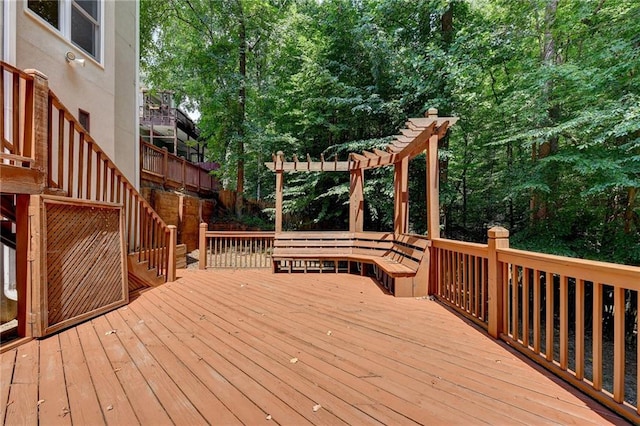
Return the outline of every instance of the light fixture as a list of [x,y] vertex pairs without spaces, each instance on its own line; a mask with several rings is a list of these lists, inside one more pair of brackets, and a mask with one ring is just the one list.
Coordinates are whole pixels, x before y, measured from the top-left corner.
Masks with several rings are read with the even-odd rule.
[[83,58],[76,57],[76,55],[72,52],[68,51],[65,55],[65,59],[68,64],[73,67],[79,66],[84,67],[85,65],[85,59]]

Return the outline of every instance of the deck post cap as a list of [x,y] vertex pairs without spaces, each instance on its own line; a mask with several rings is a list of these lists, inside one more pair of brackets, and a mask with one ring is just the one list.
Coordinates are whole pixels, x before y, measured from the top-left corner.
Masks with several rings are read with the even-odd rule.
[[425,116],[428,117],[437,117],[438,115],[438,109],[436,108],[429,108],[426,113]]
[[48,76],[36,69],[25,69],[24,72],[29,75],[40,78],[44,80],[48,80]]
[[498,238],[508,238],[509,236],[509,232],[506,228],[498,226],[494,227],[493,227],[488,230],[488,237],[493,239]]

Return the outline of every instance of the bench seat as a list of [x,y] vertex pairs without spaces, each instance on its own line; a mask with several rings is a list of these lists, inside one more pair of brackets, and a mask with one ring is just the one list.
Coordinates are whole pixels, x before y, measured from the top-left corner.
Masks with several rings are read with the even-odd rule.
[[[286,232],[277,234],[274,241],[273,264],[273,272],[337,272],[359,272],[363,275],[372,275],[396,296],[411,296],[416,295],[414,279],[420,270],[424,255],[429,246],[429,241],[422,237],[403,234],[397,235],[390,233],[301,232]],[[426,287],[420,283],[419,288]]]

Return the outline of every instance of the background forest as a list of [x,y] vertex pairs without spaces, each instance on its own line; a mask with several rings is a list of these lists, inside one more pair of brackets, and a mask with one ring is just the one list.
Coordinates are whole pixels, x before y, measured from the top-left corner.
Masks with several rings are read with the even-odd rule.
[[[440,148],[442,224],[443,237],[482,242],[490,225],[503,225],[511,231],[513,247],[566,255],[640,265],[640,3],[636,0],[464,0],[141,0],[141,62],[146,84],[152,88],[173,90],[185,109],[200,112],[199,124],[214,161],[222,163],[221,178],[227,189],[237,190],[249,199],[272,199],[275,176],[262,164],[280,149],[288,156],[347,159],[347,152],[384,147],[408,117],[420,117],[430,107],[438,108],[439,115],[461,117]],[[346,229],[348,217],[348,174],[287,174],[285,188],[286,226],[293,229]],[[369,171],[365,176],[366,230],[392,230],[393,195],[392,168]],[[410,164],[410,216],[412,232],[425,233],[425,161],[419,157]],[[239,201],[236,212],[241,215],[244,207]]]

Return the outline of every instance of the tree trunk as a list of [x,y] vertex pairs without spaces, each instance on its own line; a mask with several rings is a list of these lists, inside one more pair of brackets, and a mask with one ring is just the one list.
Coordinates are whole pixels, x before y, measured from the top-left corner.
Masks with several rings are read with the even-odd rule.
[[[541,54],[542,67],[551,67],[559,63],[552,31],[555,22],[558,3],[559,0],[550,0],[547,4],[545,10],[543,44]],[[545,83],[543,87],[542,97],[548,106],[547,110],[546,125],[552,124],[558,121],[560,113],[559,107],[555,105],[552,98],[553,94],[553,81],[549,78]],[[547,219],[549,215],[548,200],[539,194],[533,193],[531,202],[532,220],[536,222]],[[559,140],[557,136],[549,138],[538,147],[534,145],[532,149],[532,158],[535,160],[544,158],[557,153]],[[556,180],[553,176],[549,176],[547,181],[551,187],[555,186]],[[555,193],[552,188],[551,194]]]
[[[453,40],[454,31],[453,24],[454,1],[449,2],[447,10],[443,14],[441,18],[441,32],[443,48],[447,52]],[[443,157],[439,162],[439,172],[440,188],[445,187],[448,183],[448,157]],[[450,216],[451,212],[447,205],[442,204],[440,212],[442,216],[441,223],[443,222],[444,232],[447,237],[450,233],[449,224],[451,223]],[[439,140],[439,150],[448,150],[449,146],[449,138],[448,134]],[[442,94],[445,95],[444,93],[446,84],[444,80],[441,82]],[[441,116],[446,111],[440,111]]]
[[624,217],[624,234],[630,234],[631,232],[633,223],[638,220],[637,214],[634,213],[635,204],[637,195],[637,188],[633,187],[629,187],[627,193],[628,199]]
[[237,168],[237,180],[236,189],[237,193],[236,200],[235,211],[238,218],[242,216],[243,207],[244,177],[244,139],[245,133],[244,128],[245,124],[246,104],[246,59],[247,47],[246,26],[242,2],[243,1],[239,0],[237,4],[238,6],[238,23],[239,45],[239,70],[240,78],[238,114]]

